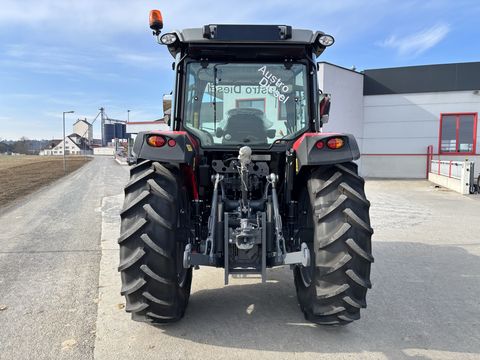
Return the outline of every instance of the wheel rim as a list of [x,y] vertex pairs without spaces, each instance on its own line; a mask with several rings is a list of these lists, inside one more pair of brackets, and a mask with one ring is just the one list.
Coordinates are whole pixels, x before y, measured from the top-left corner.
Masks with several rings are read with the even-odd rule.
[[309,287],[312,283],[313,273],[313,267],[312,265],[313,261],[311,258],[311,263],[310,265],[306,267],[302,266],[298,266],[300,275],[303,283],[305,287]]
[[[187,281],[189,269],[184,268],[183,264],[184,252],[186,244],[181,241],[177,241],[176,257],[177,273],[177,280],[178,286],[182,288],[185,287]],[[185,220],[190,218],[188,203],[189,205],[189,201],[187,197],[189,192],[185,187],[181,187],[182,190],[179,196],[181,203],[179,207],[179,214],[185,216]],[[190,229],[190,224],[186,224],[186,229]]]
[[184,250],[182,246],[182,243],[177,243],[177,252],[176,257],[177,257],[176,261],[177,267],[177,280],[179,287],[183,288],[185,284],[187,279],[188,269],[185,269],[183,265],[183,252]]
[[[314,267],[314,253],[312,244],[314,235],[313,232],[305,231],[307,229],[312,227],[313,218],[312,217],[312,212],[309,205],[307,205],[307,201],[304,197],[302,203],[304,207],[298,211],[299,216],[298,220],[298,224],[300,224],[303,229],[299,234],[301,241],[305,241],[308,245],[310,252],[310,265],[306,267],[302,266],[298,266],[299,273],[303,283],[307,289],[312,283]],[[308,195],[306,198],[308,199]]]

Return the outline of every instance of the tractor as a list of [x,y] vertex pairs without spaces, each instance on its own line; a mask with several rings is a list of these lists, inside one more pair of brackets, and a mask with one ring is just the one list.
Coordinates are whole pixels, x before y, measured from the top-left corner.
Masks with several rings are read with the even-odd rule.
[[231,277],[255,276],[266,282],[268,268],[289,265],[292,270],[299,306],[307,320],[320,325],[344,325],[360,318],[360,309],[366,307],[366,293],[371,286],[370,279],[372,230],[369,217],[370,204],[365,195],[363,178],[359,176],[355,162],[360,156],[356,140],[351,134],[321,132],[329,117],[330,97],[318,88],[316,58],[335,41],[333,37],[322,32],[297,29],[287,25],[232,25],[214,24],[162,34],[163,22],[160,10],[151,10],[150,26],[159,44],[166,46],[174,61],[172,65],[175,77],[168,131],[138,132],[133,148],[135,163],[130,170],[130,181],[126,184],[124,204],[121,214],[120,255],[121,293],[126,299],[126,309],[134,320],[158,324],[178,321],[184,316],[190,295],[193,269],[210,266],[224,269],[224,280],[227,285]]

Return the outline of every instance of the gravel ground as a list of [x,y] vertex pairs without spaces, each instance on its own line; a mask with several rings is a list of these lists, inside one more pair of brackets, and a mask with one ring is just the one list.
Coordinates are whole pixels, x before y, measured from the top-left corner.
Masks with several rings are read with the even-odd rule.
[[98,296],[98,277],[99,273],[101,220],[100,206],[102,198],[120,192],[128,172],[109,158],[97,158],[76,172],[27,198],[23,203],[9,210],[0,217],[0,305],[7,308],[0,311],[0,359],[91,359],[93,355]]
[[98,158],[77,172],[36,193],[25,202],[0,216],[0,359],[342,359],[480,359],[480,221],[480,197],[465,197],[449,191],[436,190],[426,181],[367,181],[367,194],[372,203],[371,216],[375,231],[373,247],[376,260],[372,269],[373,288],[368,295],[368,308],[362,312],[362,319],[348,326],[332,328],[316,326],[304,320],[296,301],[292,275],[288,268],[269,270],[269,283],[262,285],[255,279],[233,279],[230,286],[223,286],[223,270],[203,267],[194,273],[191,301],[185,317],[180,323],[159,327],[133,322],[123,310],[124,300],[119,294],[118,251],[119,211],[122,205],[121,189],[127,178],[127,170],[110,159]]

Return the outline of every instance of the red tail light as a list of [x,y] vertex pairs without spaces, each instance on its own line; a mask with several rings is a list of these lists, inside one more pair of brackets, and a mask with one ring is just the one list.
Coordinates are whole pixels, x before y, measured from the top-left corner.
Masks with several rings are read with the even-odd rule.
[[169,139],[167,143],[169,147],[174,147],[176,145],[176,141],[173,139]]
[[333,150],[339,149],[343,147],[345,143],[343,139],[338,137],[336,137],[328,140],[327,143],[328,148],[329,148]]
[[325,145],[325,144],[323,140],[319,140],[321,141],[318,141],[315,145],[317,149],[323,149]]
[[166,141],[164,137],[162,136],[155,135],[147,137],[147,144],[153,147],[161,147],[165,145]]

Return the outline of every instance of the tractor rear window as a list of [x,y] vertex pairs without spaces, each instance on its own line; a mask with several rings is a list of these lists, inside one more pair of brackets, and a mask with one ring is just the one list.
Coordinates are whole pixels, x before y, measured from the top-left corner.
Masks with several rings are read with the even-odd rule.
[[285,64],[219,63],[204,63],[190,62],[187,66],[187,72],[184,125],[202,140],[202,145],[268,145],[279,139],[293,137],[308,126],[307,111],[306,66],[302,64]]

